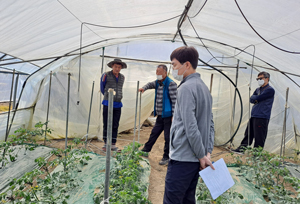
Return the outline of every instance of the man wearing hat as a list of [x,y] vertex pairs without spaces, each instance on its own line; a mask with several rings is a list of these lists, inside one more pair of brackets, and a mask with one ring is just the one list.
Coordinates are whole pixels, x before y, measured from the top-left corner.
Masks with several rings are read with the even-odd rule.
[[113,100],[113,112],[112,143],[111,150],[113,151],[117,151],[118,149],[116,146],[117,137],[119,124],[121,113],[121,109],[123,105],[121,101],[123,97],[123,92],[122,92],[125,79],[124,75],[120,73],[121,69],[123,69],[127,68],[127,65],[119,59],[115,59],[107,64],[112,70],[104,73],[101,78],[100,87],[101,87],[101,91],[104,96],[103,103],[102,101],[103,109],[103,139],[105,143],[103,147],[102,148],[103,151],[106,151],[107,131],[108,106],[108,91],[110,88],[114,89],[115,94]]

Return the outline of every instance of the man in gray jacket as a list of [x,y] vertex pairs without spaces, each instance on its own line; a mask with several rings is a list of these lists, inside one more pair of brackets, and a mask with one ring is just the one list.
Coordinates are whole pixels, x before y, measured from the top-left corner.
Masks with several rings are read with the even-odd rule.
[[195,73],[198,62],[198,51],[193,47],[184,46],[174,50],[170,57],[173,67],[173,77],[178,80],[182,81],[178,87],[176,103],[170,135],[170,158],[165,183],[164,204],[195,204],[195,191],[199,176],[199,171],[209,166],[214,169],[209,157],[213,148],[213,138],[211,133],[212,115],[212,97],[207,87],[201,79],[199,73]]

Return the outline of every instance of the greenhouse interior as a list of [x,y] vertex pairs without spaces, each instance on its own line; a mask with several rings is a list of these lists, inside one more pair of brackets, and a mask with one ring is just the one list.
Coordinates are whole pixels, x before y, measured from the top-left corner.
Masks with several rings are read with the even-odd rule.
[[[104,184],[107,162],[105,154],[100,154],[83,152],[89,140],[100,143],[99,147],[103,146],[102,135],[103,130],[102,105],[103,96],[100,90],[101,75],[112,69],[106,65],[117,57],[127,64],[127,68],[120,71],[125,77],[123,89],[123,106],[118,133],[131,132],[133,146],[121,147],[126,155],[141,145],[139,140],[141,124],[152,116],[155,90],[147,91],[141,95],[137,93],[137,89],[156,79],[156,69],[159,64],[166,64],[169,75],[179,86],[180,82],[173,79],[170,55],[176,48],[186,45],[195,47],[199,54],[199,62],[196,70],[210,91],[212,98],[212,109],[215,132],[214,143],[215,148],[221,148],[218,157],[223,152],[231,154],[230,148],[237,148],[244,136],[253,105],[249,99],[258,86],[256,78],[262,70],[270,74],[269,84],[275,89],[275,95],[263,155],[271,155],[279,161],[287,160],[294,171],[289,173],[293,179],[293,195],[277,197],[275,191],[256,188],[258,180],[252,190],[246,192],[250,184],[235,182],[240,188],[235,186],[236,197],[232,190],[226,192],[228,196],[219,197],[221,203],[251,203],[279,203],[300,203],[299,187],[300,169],[297,165],[300,143],[297,142],[300,135],[300,74],[296,65],[300,62],[300,2],[293,0],[289,1],[227,0],[180,0],[150,1],[98,0],[90,1],[52,0],[40,1],[35,0],[21,1],[2,1],[0,8],[0,105],[5,104],[8,108],[0,111],[0,151],[2,159],[0,195],[0,203],[17,201],[35,203],[162,203],[163,193],[154,196],[151,177],[154,168],[150,159],[141,156],[139,170],[144,169],[140,182],[142,194],[131,194],[133,201],[125,200],[124,193],[114,194],[110,188],[110,197],[94,196],[100,187],[100,194],[105,194],[103,189],[109,188]],[[71,140],[85,142],[79,152],[71,148],[69,154],[73,154],[69,162],[90,163],[71,175],[77,177],[81,191],[74,192],[68,182],[64,187],[69,195],[62,195],[57,188],[53,194],[57,201],[42,197],[46,190],[42,187],[32,187],[22,180],[26,187],[16,189],[15,185],[10,183],[18,181],[34,169],[43,170],[44,166],[37,162],[39,156],[47,160],[54,155],[61,154],[63,158],[67,158],[67,151],[53,153],[51,147],[46,145],[54,141],[62,141],[64,150]],[[30,133],[35,129],[40,135],[36,139],[39,146],[29,145],[27,139],[19,143],[17,138]],[[110,165],[111,173],[118,167],[120,157],[112,154]],[[58,167],[48,176],[58,175],[59,168],[66,172],[66,162],[57,162]],[[196,191],[197,203],[214,203],[211,198],[201,201],[204,196]],[[235,161],[230,173],[235,176],[239,174],[236,166],[239,162]],[[284,161],[277,167],[284,172]],[[36,173],[32,183],[40,182]],[[271,179],[272,186],[281,179]],[[150,198],[161,195],[160,201]],[[116,197],[120,202],[108,201]],[[4,159],[6,151],[10,159]],[[89,188],[93,188],[93,192],[88,192]],[[162,171],[166,174],[167,166]],[[111,187],[114,180],[111,176]],[[260,201],[254,200],[262,196]]]

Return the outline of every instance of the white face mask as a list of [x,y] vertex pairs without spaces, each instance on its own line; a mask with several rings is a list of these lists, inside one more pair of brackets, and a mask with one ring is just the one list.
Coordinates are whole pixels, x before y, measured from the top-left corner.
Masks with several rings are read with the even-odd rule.
[[182,81],[183,79],[183,75],[186,71],[181,75],[178,75],[178,71],[185,65],[183,64],[180,68],[176,70],[172,69],[172,74],[174,78],[175,79],[179,81]]
[[163,79],[162,75],[155,75],[157,76],[157,80],[162,80]]
[[260,87],[265,83],[263,79],[259,79],[261,80],[258,80],[258,86]]

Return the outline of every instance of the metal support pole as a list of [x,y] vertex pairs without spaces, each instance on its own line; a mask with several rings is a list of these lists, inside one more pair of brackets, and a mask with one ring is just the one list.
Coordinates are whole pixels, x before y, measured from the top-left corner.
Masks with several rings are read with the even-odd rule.
[[[7,119],[6,132],[5,138],[5,142],[7,142],[8,137],[9,133],[9,129],[8,129],[10,117],[12,97],[14,83],[15,69],[13,69],[12,81],[11,86],[10,98],[9,103],[8,115]],[[2,162],[1,169],[4,165],[4,156],[5,158],[6,149],[4,149],[2,158]]]
[[106,152],[106,162],[105,175],[105,179],[104,204],[109,204],[109,189],[110,183],[109,185],[110,167],[111,148],[112,132],[113,114],[113,97],[114,89],[111,89],[111,87],[108,91],[108,114],[107,129],[107,133]]
[[48,100],[47,110],[46,121],[45,133],[44,140],[44,144],[46,147],[46,137],[48,125],[49,112],[50,102],[51,87],[52,81],[52,70],[50,73],[49,85]]
[[95,81],[93,81],[92,87],[91,98],[90,103],[89,114],[88,118],[87,131],[85,143],[85,150],[87,147],[87,143],[89,131],[90,118],[91,116],[92,102],[93,98],[94,86]]
[[135,145],[135,141],[136,129],[136,125],[137,113],[138,101],[139,87],[139,81],[137,81],[137,86],[136,99],[135,114],[134,130],[133,147],[132,149],[134,150]]
[[[100,85],[101,83],[101,78],[103,74],[104,64],[104,55],[105,47],[103,47],[102,50],[102,64],[101,68],[100,81]],[[99,110],[99,124],[100,122],[101,115],[102,101],[102,94],[100,90],[100,95]],[[100,127],[98,129],[98,136],[100,136]],[[100,126],[100,124],[98,125]]]
[[9,134],[9,130],[8,129],[10,116],[11,108],[12,96],[14,83],[15,69],[13,71],[12,80],[11,87],[10,98],[9,103],[8,116],[7,121],[6,132],[5,141],[6,143]]
[[212,89],[213,81],[213,74],[211,74],[211,78],[210,87],[210,93],[212,93]]
[[141,124],[140,126],[141,118],[141,104],[142,92],[140,92],[139,105],[139,116],[138,131],[138,142],[139,144],[140,134],[140,130]]
[[236,73],[236,77],[235,86],[236,84],[234,95],[233,105],[232,118],[231,125],[232,129],[234,129],[234,125],[235,113],[236,102],[237,86],[238,81],[239,69],[239,59],[237,62]]
[[[253,66],[254,61],[253,62],[252,60],[252,62],[251,71],[249,83],[249,96],[248,103],[249,101],[248,112],[248,116],[249,120],[247,124],[248,132],[248,146],[250,146],[250,133],[251,135],[250,129],[251,123],[250,125],[251,121],[250,122],[251,118],[251,110],[250,106],[251,106],[250,102],[251,92],[252,76],[254,67]],[[255,47],[254,48],[253,59],[254,60]]]
[[286,91],[286,100],[285,107],[284,116],[283,127],[282,138],[281,143],[280,158],[281,156],[284,157],[285,151],[286,135],[286,117],[288,105],[287,102],[288,104],[288,100],[289,86]]
[[18,85],[19,75],[19,73],[17,73],[15,84],[14,90],[13,103],[13,109],[16,109],[16,98]]
[[[68,127],[69,111],[69,107],[70,91],[70,79],[71,73],[68,73],[68,85],[67,100],[67,107],[66,122],[66,130],[65,145],[65,150],[67,149],[67,145],[68,131]],[[65,158],[64,167],[64,171],[66,171],[66,157],[67,155],[65,151]]]

